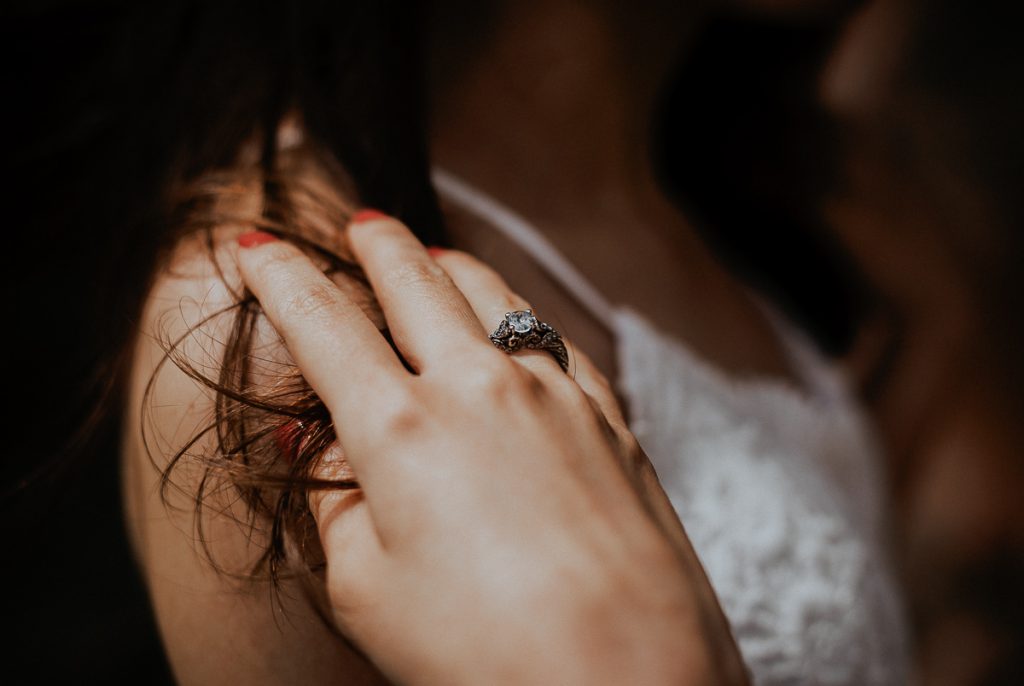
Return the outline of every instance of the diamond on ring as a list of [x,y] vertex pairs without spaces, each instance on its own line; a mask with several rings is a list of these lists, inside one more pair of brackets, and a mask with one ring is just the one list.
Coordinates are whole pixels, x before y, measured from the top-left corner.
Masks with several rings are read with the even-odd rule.
[[568,371],[568,351],[560,335],[549,325],[538,320],[531,310],[520,310],[506,313],[504,318],[490,335],[490,339],[497,348],[509,354],[525,349],[544,350],[553,356],[559,364],[563,371]]
[[506,320],[513,331],[520,334],[527,333],[537,326],[538,322],[536,318],[530,310],[510,312],[506,314]]

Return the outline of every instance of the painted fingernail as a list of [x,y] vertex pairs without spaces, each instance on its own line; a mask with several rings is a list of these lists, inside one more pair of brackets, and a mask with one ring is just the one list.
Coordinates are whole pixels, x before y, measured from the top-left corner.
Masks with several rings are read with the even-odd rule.
[[277,236],[267,232],[261,231],[252,231],[240,235],[237,239],[239,246],[243,248],[249,248],[258,246],[267,243],[278,240]]
[[440,247],[434,246],[427,246],[427,252],[433,257],[437,257],[445,252],[445,249]]
[[273,435],[276,446],[279,451],[285,458],[288,463],[294,463],[298,456],[302,440],[305,427],[300,420],[295,419],[290,421],[274,430]]
[[359,223],[374,220],[383,219],[389,217],[384,213],[371,208],[366,208],[355,213],[350,219],[350,223]]

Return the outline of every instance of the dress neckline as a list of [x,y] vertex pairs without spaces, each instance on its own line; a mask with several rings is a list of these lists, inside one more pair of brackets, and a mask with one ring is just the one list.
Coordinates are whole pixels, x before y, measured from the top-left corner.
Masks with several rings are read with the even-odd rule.
[[629,306],[612,302],[534,225],[510,207],[446,169],[434,165],[430,173],[435,187],[445,200],[478,218],[505,236],[536,261],[548,276],[562,287],[595,319],[606,324],[612,335],[617,368],[621,373],[625,366],[625,358],[634,330],[645,329],[681,348],[694,363],[713,371],[714,375],[737,385],[749,384],[758,386],[773,385],[788,388],[815,401],[833,406],[850,404],[845,382],[838,369],[828,363],[812,341],[774,306],[756,293],[748,290],[747,295],[766,318],[781,343],[787,361],[795,376],[795,382],[781,377],[761,375],[738,379],[702,358],[680,339],[664,332],[653,322]]

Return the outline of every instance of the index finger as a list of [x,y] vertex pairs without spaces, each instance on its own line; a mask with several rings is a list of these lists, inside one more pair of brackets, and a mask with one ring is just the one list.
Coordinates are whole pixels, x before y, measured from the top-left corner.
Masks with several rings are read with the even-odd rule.
[[363,451],[352,448],[364,442],[370,429],[364,419],[375,414],[374,407],[386,407],[388,391],[401,389],[410,376],[381,333],[358,305],[349,298],[297,247],[264,232],[253,232],[239,237],[238,263],[243,280],[259,301],[266,315],[280,335],[308,383],[325,403],[334,421],[336,431],[356,471],[365,479],[364,465],[359,463]]

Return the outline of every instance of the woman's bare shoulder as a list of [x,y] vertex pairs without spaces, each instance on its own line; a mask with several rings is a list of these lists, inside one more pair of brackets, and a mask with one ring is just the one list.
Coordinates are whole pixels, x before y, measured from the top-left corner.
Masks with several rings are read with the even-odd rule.
[[[229,235],[223,232],[214,236],[212,251],[198,234],[181,240],[157,271],[146,297],[136,328],[129,369],[122,436],[122,452],[125,461],[139,481],[146,475],[147,486],[156,488],[173,457],[193,440],[187,454],[199,455],[214,448],[212,436],[199,434],[212,418],[216,394],[193,375],[175,363],[175,359],[186,360],[192,368],[214,375],[223,362],[224,346],[232,325],[232,311],[239,299],[241,282],[228,248]],[[176,477],[168,484],[177,488],[165,489],[171,505],[187,505],[187,491],[193,485],[186,460],[181,462],[182,469],[168,472]],[[130,520],[133,542],[138,544],[145,533],[145,519],[137,523]],[[143,564],[147,559],[147,549],[138,548]],[[188,507],[181,515],[192,514]]]
[[[375,683],[376,673],[325,626],[296,581],[283,581],[278,593],[272,593],[268,582],[241,579],[263,551],[258,528],[248,527],[249,513],[228,484],[214,484],[207,491],[210,500],[197,512],[196,497],[201,481],[210,477],[189,455],[201,455],[217,448],[213,432],[201,433],[211,424],[216,396],[212,390],[174,363],[167,354],[170,345],[196,369],[217,377],[235,320],[234,308],[243,292],[233,257],[234,238],[242,229],[228,227],[214,231],[212,242],[200,234],[182,240],[156,275],[140,318],[129,375],[122,441],[123,491],[127,523],[175,675],[181,683],[334,683],[343,678],[356,683]],[[254,342],[262,355],[288,355],[274,332],[260,316]],[[170,472],[169,488],[160,488],[170,459],[193,440],[185,458]],[[346,289],[358,286],[341,280]]]

